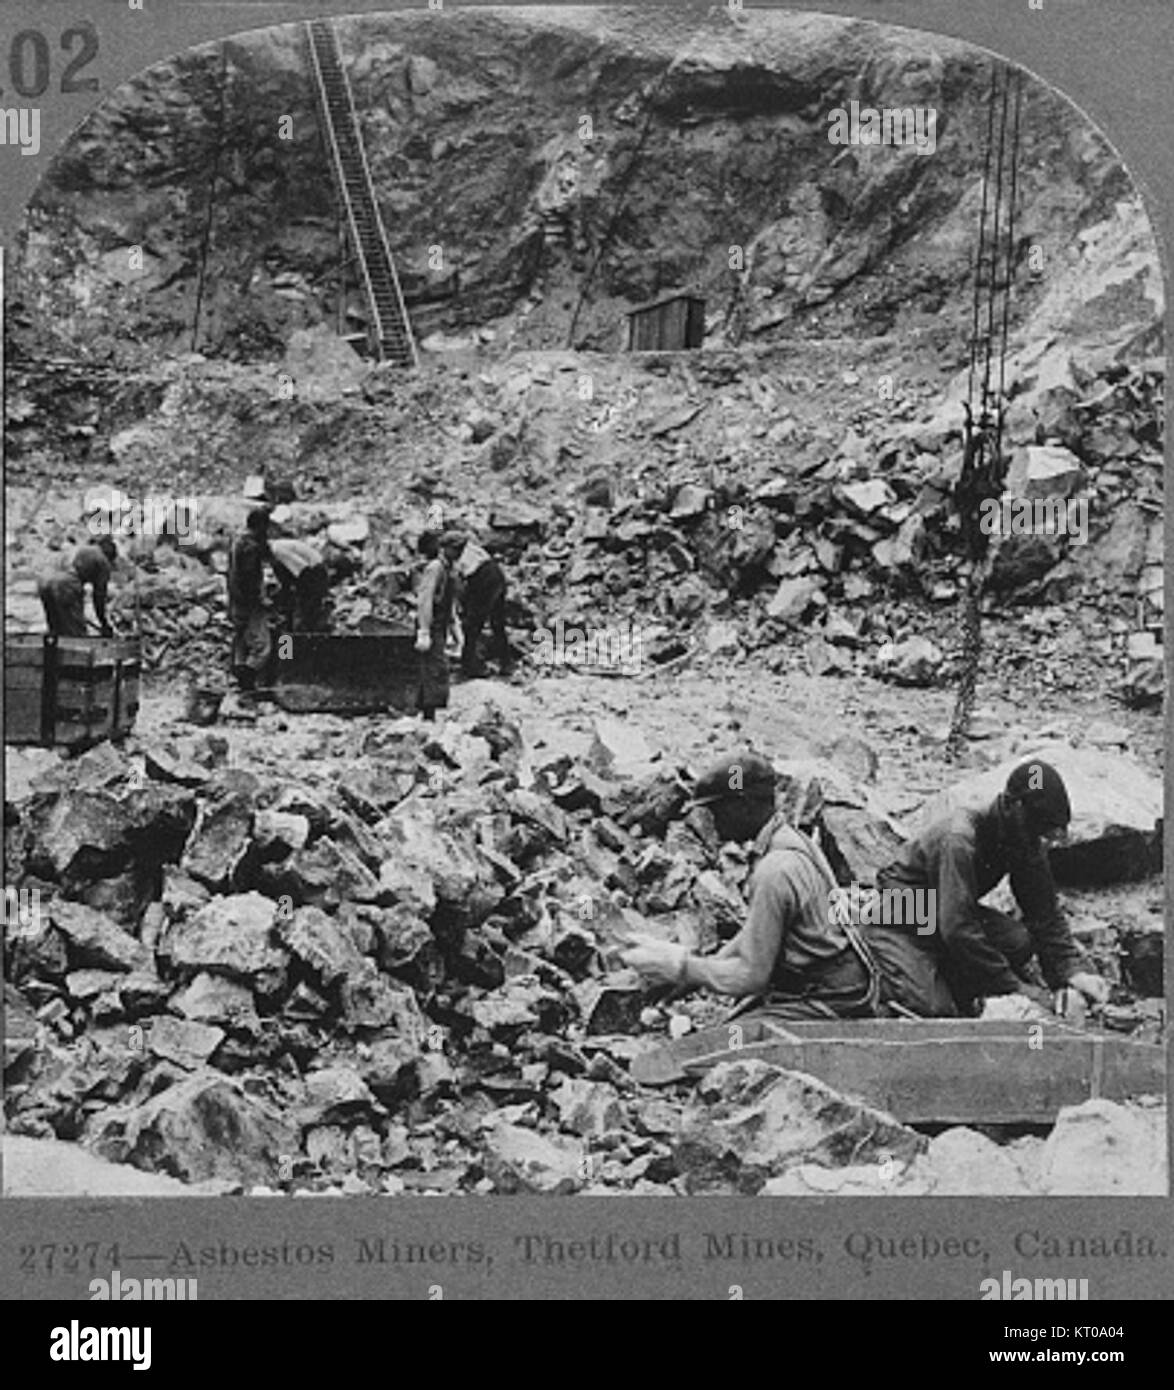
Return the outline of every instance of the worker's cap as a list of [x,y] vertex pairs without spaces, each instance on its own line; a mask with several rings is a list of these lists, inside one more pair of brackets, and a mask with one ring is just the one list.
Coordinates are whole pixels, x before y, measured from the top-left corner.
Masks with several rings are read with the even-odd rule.
[[712,765],[699,776],[694,785],[691,805],[707,805],[729,799],[746,799],[758,801],[773,801],[776,775],[769,760],[746,749],[726,755]]
[[432,530],[425,530],[419,537],[416,544],[417,553],[430,557],[437,555],[440,543],[440,534]]
[[1008,778],[1005,789],[1006,797],[1022,804],[1031,824],[1037,828],[1060,828],[1066,826],[1071,818],[1070,802],[1064,782],[1058,771],[1049,763],[1033,759],[1014,767]]
[[270,514],[268,508],[262,507],[255,507],[250,510],[246,518],[246,525],[249,530],[255,532],[267,532],[270,520]]
[[446,551],[461,551],[467,543],[467,536],[459,530],[450,530],[443,533],[440,538],[441,548]]

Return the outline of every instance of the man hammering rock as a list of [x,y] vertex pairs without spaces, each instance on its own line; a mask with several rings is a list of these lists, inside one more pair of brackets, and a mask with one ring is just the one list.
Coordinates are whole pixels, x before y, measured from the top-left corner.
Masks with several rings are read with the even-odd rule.
[[689,953],[682,945],[643,937],[623,955],[625,963],[653,983],[703,987],[747,1001],[742,1010],[756,1003],[774,1018],[797,1019],[874,1017],[879,1013],[882,981],[860,933],[828,909],[838,884],[819,846],[775,811],[775,772],[768,760],[750,751],[723,757],[697,780],[692,804],[708,807],[720,839],[753,843],[757,857],[746,924],[715,956],[704,957]]

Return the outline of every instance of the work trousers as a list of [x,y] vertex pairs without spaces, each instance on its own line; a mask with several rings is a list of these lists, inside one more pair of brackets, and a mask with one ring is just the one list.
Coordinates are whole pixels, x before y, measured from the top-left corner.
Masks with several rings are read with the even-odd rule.
[[329,582],[324,566],[309,566],[297,577],[282,596],[282,608],[286,615],[293,633],[313,633],[326,631],[326,602],[329,591]]
[[478,647],[482,631],[488,622],[491,634],[491,654],[502,666],[509,665],[510,653],[505,621],[506,578],[497,561],[489,560],[480,565],[468,579],[461,597],[461,622],[463,638],[462,671],[465,675],[475,675],[479,670]]
[[449,666],[445,648],[447,634],[444,630],[434,628],[431,633],[431,650],[426,653],[416,653],[419,665],[418,708],[424,718],[431,719],[437,709],[446,708],[449,702],[450,686]]
[[845,1018],[868,1018],[877,1016],[877,1007],[870,997],[870,977],[863,963],[853,950],[846,950],[837,957],[793,980],[788,979],[773,987],[755,1003],[734,1016],[749,1019],[769,1018],[778,1021],[794,1021]]
[[84,608],[84,586],[79,578],[71,574],[61,574],[45,579],[38,584],[38,594],[42,602],[48,631],[52,634],[69,637],[86,637],[87,631]]
[[[971,1014],[981,992],[953,972],[930,936],[922,937],[908,927],[863,926],[865,944],[877,964],[881,979],[881,997],[884,1004],[894,1003],[920,1017],[952,1017]],[[1015,973],[1026,983],[1039,983],[1033,971],[1034,946],[1025,923],[993,908],[979,907],[979,914],[986,939],[1001,953]]]
[[268,612],[262,605],[249,609],[235,611],[232,616],[233,632],[232,661],[233,674],[242,688],[251,689],[268,674],[272,655],[272,636]]

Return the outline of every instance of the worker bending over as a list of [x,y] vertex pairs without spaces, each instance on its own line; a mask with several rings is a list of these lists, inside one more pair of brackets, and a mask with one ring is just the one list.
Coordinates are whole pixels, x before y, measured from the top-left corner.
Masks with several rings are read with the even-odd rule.
[[461,660],[461,671],[467,678],[485,674],[478,650],[481,633],[488,623],[491,635],[490,652],[504,674],[511,665],[509,643],[505,625],[506,577],[499,563],[477,542],[460,532],[452,531],[442,537],[442,547],[453,572],[463,640]]
[[329,591],[329,581],[322,555],[314,546],[303,540],[282,538],[269,541],[269,554],[274,572],[281,586],[277,604],[293,633],[311,633],[324,631],[327,625],[326,604]]
[[41,600],[49,633],[69,637],[87,637],[88,631],[85,610],[85,588],[90,587],[94,612],[102,638],[114,636],[107,612],[108,587],[113,566],[117,558],[117,548],[111,536],[101,536],[97,541],[80,546],[65,565],[44,575],[38,583],[38,594]]

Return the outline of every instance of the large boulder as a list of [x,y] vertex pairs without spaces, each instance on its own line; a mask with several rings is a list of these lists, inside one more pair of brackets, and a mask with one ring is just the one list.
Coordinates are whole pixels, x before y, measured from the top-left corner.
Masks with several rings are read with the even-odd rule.
[[69,891],[76,891],[95,880],[119,873],[131,860],[131,819],[118,799],[105,792],[67,792],[36,798],[27,817],[31,837],[27,859],[29,869],[43,877],[60,883]]
[[321,985],[328,986],[347,975],[362,969],[363,958],[344,923],[313,906],[299,908],[290,915],[278,920],[276,934],[293,956],[305,964]]
[[190,917],[171,924],[160,943],[159,954],[185,979],[205,972],[230,978],[251,986],[260,994],[270,994],[280,989],[285,977],[287,956],[273,939],[277,905],[257,892],[214,899]]
[[182,862],[185,872],[214,892],[223,892],[233,885],[238,870],[249,846],[253,814],[251,800],[246,793],[236,793],[217,803],[211,803],[202,808],[198,823],[188,843]]
[[214,1195],[221,1185],[210,1182],[207,1187],[186,1183],[159,1173],[143,1172],[126,1164],[108,1162],[75,1143],[7,1134],[3,1140],[4,1196],[47,1197],[177,1197]]
[[1069,449],[1055,444],[1027,447],[1014,453],[1005,480],[1005,494],[1015,499],[1024,498],[1032,500],[1066,499],[1082,487],[1085,480],[1084,470],[1080,461]]
[[587,1147],[579,1140],[547,1135],[513,1124],[499,1122],[488,1130],[485,1137],[485,1168],[497,1191],[511,1193],[566,1194],[583,1185],[587,1172]]
[[1059,743],[1032,745],[994,767],[965,779],[934,798],[923,812],[922,824],[927,824],[958,807],[981,808],[988,805],[1003,788],[1012,769],[1034,757],[1052,764],[1064,778],[1073,812],[1066,845],[1048,851],[1055,880],[1064,886],[1095,886],[1147,877],[1161,868],[1161,820],[1163,813],[1163,789],[1161,780],[1123,754],[1084,748],[1078,749]]
[[52,926],[66,939],[70,965],[116,971],[149,970],[152,966],[150,954],[142,943],[102,913],[80,903],[56,899],[49,905],[48,913]]
[[1142,1107],[1126,1106],[1102,1098],[1062,1109],[1044,1147],[1039,1174],[1040,1187],[1049,1196],[1168,1196],[1167,1163],[1167,1138],[1164,1106]]
[[699,1104],[685,1113],[673,1158],[690,1191],[716,1189],[757,1192],[767,1180],[802,1162],[832,1167],[889,1158],[899,1163],[911,1161],[927,1145],[924,1138],[888,1115],[840,1095],[810,1075],[782,1070],[757,1059],[721,1063],[705,1074],[699,1089]]
[[192,1182],[216,1177],[246,1183],[272,1181],[281,1162],[298,1151],[298,1135],[276,1109],[221,1074],[204,1070],[176,1083],[137,1106],[112,1108],[100,1113],[91,1123],[94,1150],[103,1157]]

